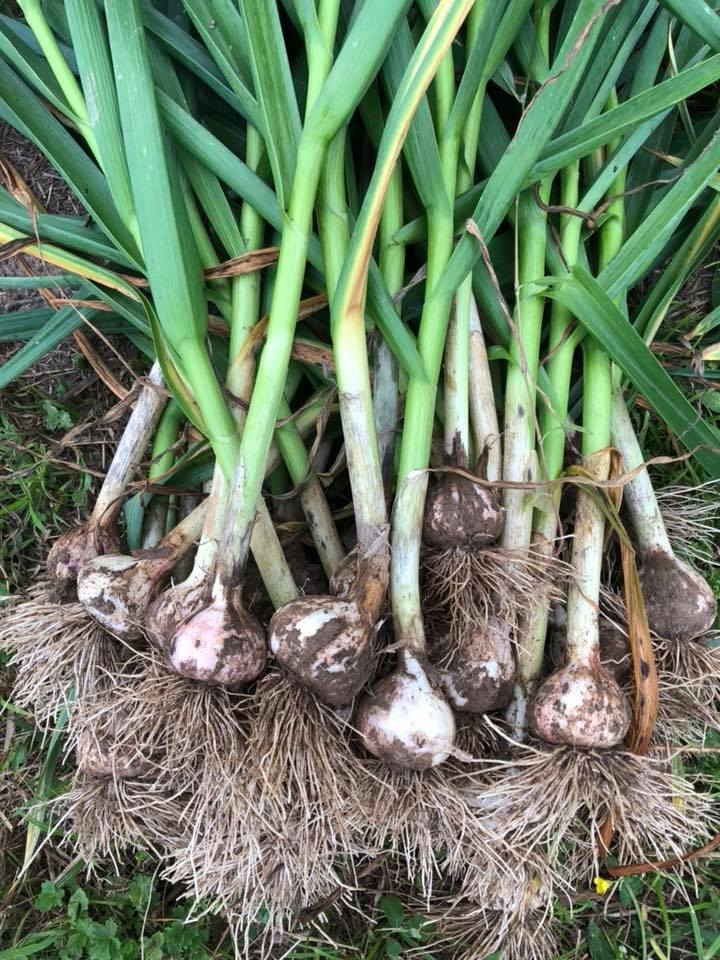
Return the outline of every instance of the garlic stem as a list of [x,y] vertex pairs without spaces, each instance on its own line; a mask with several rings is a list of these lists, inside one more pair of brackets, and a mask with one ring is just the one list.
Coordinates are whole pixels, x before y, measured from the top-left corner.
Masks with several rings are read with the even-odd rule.
[[143,453],[154,432],[167,399],[159,363],[155,361],[148,375],[147,383],[143,386],[118,444],[90,517],[90,527],[111,525],[120,510],[126,486],[139,465]]
[[[485,469],[486,479],[492,482],[500,480],[502,476],[502,450],[499,425],[487,352],[476,301],[473,296],[470,301],[469,328],[469,412],[476,457],[483,454],[486,458]],[[472,285],[472,275],[467,278]]]
[[[670,542],[647,468],[643,467],[635,477],[623,486],[623,500],[631,518],[635,535],[641,554],[658,551],[668,556],[675,556]],[[622,456],[624,472],[630,472],[641,466],[645,461],[629,415],[621,389],[617,389],[613,395],[611,428],[613,443]]]

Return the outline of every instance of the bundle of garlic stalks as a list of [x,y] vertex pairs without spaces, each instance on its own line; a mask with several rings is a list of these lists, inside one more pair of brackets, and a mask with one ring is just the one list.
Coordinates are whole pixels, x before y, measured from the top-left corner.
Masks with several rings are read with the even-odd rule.
[[[88,218],[47,215],[17,177],[0,192],[0,238],[33,259],[36,286],[56,291],[47,309],[13,317],[22,345],[0,371],[4,386],[74,329],[109,325],[148,358],[131,413],[89,520],[52,545],[45,579],[4,607],[0,643],[15,656],[15,700],[50,730],[62,712],[77,771],[56,808],[56,832],[92,860],[146,847],[198,902],[229,917],[241,953],[274,949],[322,902],[343,905],[378,863],[424,902],[450,955],[553,956],[551,904],[609,871],[684,867],[717,827],[711,789],[683,772],[682,757],[716,727],[720,655],[712,634],[717,605],[701,569],[711,550],[675,552],[689,535],[677,510],[667,526],[634,428],[647,416],[675,439],[677,455],[705,485],[720,477],[720,434],[694,402],[704,374],[673,378],[651,349],[675,296],[720,237],[719,17],[701,0],[287,0],[19,0],[20,14],[0,17],[0,117],[34,143],[74,190]],[[712,312],[682,340],[712,363]],[[185,493],[203,491],[192,510],[177,512]]]

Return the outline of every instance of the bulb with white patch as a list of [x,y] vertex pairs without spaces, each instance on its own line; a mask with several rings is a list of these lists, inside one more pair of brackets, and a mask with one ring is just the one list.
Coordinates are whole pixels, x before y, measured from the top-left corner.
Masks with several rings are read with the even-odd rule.
[[387,559],[384,554],[362,560],[352,552],[344,563],[341,577],[334,580],[333,585],[342,592],[340,596],[305,596],[284,605],[272,617],[269,627],[269,643],[276,660],[284,669],[322,701],[334,707],[348,705],[370,678],[375,658],[376,622],[387,584]]
[[477,627],[460,640],[450,660],[441,672],[441,684],[448,699],[455,709],[462,712],[481,714],[500,709],[508,704],[511,697],[515,672],[515,661],[512,648],[510,625],[492,617],[487,623]]
[[231,690],[238,690],[258,677],[266,666],[267,648],[264,631],[256,619],[243,607],[239,589],[224,585],[221,579],[216,579],[213,584],[212,595],[206,603],[177,627],[168,649],[168,662],[177,673],[190,679],[216,684]]
[[132,641],[142,636],[148,607],[162,584],[180,559],[186,555],[201,532],[207,507],[205,501],[181,521],[171,533],[156,547],[129,555],[118,554],[96,557],[84,563],[80,569],[77,581],[78,598],[89,613],[109,632],[123,640]]
[[354,723],[367,751],[390,765],[421,771],[437,766],[457,752],[454,745],[456,729],[453,713],[446,700],[433,687],[419,660],[405,649],[397,669],[374,685],[372,690],[363,697],[356,712]]

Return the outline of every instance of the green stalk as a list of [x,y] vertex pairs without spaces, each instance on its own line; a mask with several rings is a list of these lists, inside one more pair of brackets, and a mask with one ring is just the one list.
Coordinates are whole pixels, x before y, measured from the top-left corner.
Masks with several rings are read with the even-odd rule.
[[[500,436],[492,393],[481,325],[473,323],[473,335],[471,339],[471,319],[474,308],[471,273],[458,287],[448,329],[446,345],[444,392],[444,406],[445,454],[464,466],[469,465],[470,445],[470,395],[472,390],[477,423],[478,455],[485,450],[487,437]],[[486,84],[483,78],[468,114],[460,141],[455,137],[443,139],[444,167],[449,196],[453,200],[472,186]],[[485,3],[476,2],[468,18],[465,47],[470,50],[477,39],[485,11]],[[471,347],[474,361],[480,363],[481,369],[471,369]],[[494,464],[488,464],[494,479],[500,479]],[[480,428],[480,421],[491,420]],[[499,442],[494,447],[499,451]],[[471,375],[474,381],[471,389]]]
[[[517,220],[518,242],[518,288],[515,321],[506,381],[503,480],[525,484],[537,479],[537,457],[535,447],[535,405],[540,343],[545,298],[532,287],[545,273],[546,216],[528,192],[519,198]],[[508,486],[504,492],[505,519],[501,543],[506,550],[527,550],[531,541],[533,507],[529,491]],[[539,188],[540,199],[547,205],[551,185],[545,180]]]
[[[184,420],[184,415],[179,405],[171,400],[166,406],[160,419],[153,442],[148,478],[151,483],[165,476],[175,462],[174,446],[177,440],[180,427]],[[169,498],[161,493],[154,493],[144,515],[142,549],[157,545],[162,540],[166,533]]]
[[[572,314],[557,301],[553,301],[550,318],[547,371],[552,392],[541,399],[539,414],[541,441],[540,473],[543,480],[553,482],[563,473],[569,393],[576,338],[567,334],[572,321]],[[534,610],[520,625],[522,640],[518,645],[516,682],[509,711],[516,738],[521,739],[524,735],[527,700],[542,670],[550,604],[545,595],[539,595]],[[549,559],[553,553],[558,523],[560,487],[554,484],[545,494],[545,506],[537,509],[533,518],[532,542],[534,551]],[[576,262],[579,254],[582,219],[563,213],[560,223],[560,245],[568,267]],[[579,164],[575,162],[561,171],[561,205],[573,208],[577,206],[579,194]]]
[[[275,439],[291,478],[292,483],[298,490],[298,494],[310,532],[324,570],[330,578],[344,558],[345,553],[323,490],[310,462],[305,445],[293,422],[289,421],[276,429]],[[282,400],[278,413],[282,419],[290,417],[291,411],[287,402]]]
[[[582,524],[575,534],[572,554],[573,580],[568,591],[567,610],[567,656],[569,661],[590,665],[596,657],[599,643],[599,606],[605,525],[605,515],[596,498],[581,488],[578,492],[576,525],[581,517]],[[585,468],[594,480],[603,481],[609,478],[612,402],[612,380],[610,359],[599,341],[592,337],[584,337],[583,342],[583,429],[581,446]],[[623,167],[609,189],[610,202],[605,220],[599,230],[598,272],[602,271],[622,246],[625,226],[624,205],[625,171]],[[613,95],[610,106],[617,102]]]
[[19,0],[19,4],[28,25],[32,30],[45,58],[57,81],[74,116],[79,130],[90,148],[98,163],[100,163],[100,153],[94,133],[89,123],[87,107],[80,85],[65,59],[56,38],[49,25],[43,12],[40,0]]
[[[379,332],[375,337],[373,363],[373,401],[376,431],[383,481],[386,497],[390,498],[394,476],[395,436],[398,427],[399,405],[398,378],[398,364],[390,348]],[[405,263],[405,248],[392,242],[395,233],[403,223],[403,181],[401,164],[397,164],[392,174],[380,220],[379,231],[380,254],[379,259],[380,271],[391,296],[397,295],[403,287]]]

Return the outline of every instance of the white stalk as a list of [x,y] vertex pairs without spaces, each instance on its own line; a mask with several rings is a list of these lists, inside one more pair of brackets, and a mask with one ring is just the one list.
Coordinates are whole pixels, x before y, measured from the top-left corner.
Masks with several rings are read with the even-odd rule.
[[159,364],[156,360],[148,375],[147,384],[143,386],[118,444],[90,517],[91,526],[102,524],[106,525],[116,517],[120,509],[125,489],[140,463],[143,453],[153,434],[167,399]]
[[419,572],[423,515],[428,482],[428,472],[418,470],[405,474],[397,491],[391,527],[392,532],[391,545],[392,556],[390,589],[393,603],[394,627],[397,640],[402,647],[421,659],[426,655],[426,640],[421,611]]
[[[623,486],[623,500],[631,517],[636,538],[641,554],[657,552],[673,557],[674,553],[665,526],[648,471],[644,466],[635,477]],[[617,389],[613,395],[611,427],[613,443],[622,456],[624,471],[630,472],[643,465],[644,458],[632,425],[621,390]]]
[[486,479],[492,482],[500,481],[502,474],[502,450],[499,425],[487,352],[476,301],[472,296],[470,302],[469,327],[469,412],[476,455],[486,454],[485,473]]
[[[588,667],[598,662],[599,648],[599,604],[605,525],[605,516],[596,499],[581,487],[578,491],[572,552],[573,581],[568,590],[567,611],[567,643],[566,652],[567,662]],[[604,481],[609,477],[610,451],[600,451],[586,460],[586,468],[593,479]]]
[[457,291],[448,326],[445,348],[444,375],[444,450],[447,458],[463,467],[468,467],[470,449],[469,404],[469,317],[472,292],[467,282],[468,277]]

